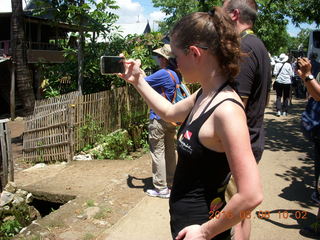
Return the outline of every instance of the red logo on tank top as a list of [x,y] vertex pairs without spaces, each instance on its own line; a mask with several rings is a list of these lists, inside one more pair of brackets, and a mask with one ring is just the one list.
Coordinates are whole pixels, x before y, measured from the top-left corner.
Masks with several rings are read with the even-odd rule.
[[192,134],[193,133],[187,130],[184,135],[184,137],[188,139],[189,141],[191,138]]

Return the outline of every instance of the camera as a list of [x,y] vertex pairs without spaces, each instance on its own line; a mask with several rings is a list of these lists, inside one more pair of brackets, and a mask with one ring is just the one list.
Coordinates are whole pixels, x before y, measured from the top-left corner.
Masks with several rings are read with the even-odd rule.
[[102,75],[113,74],[120,73],[124,73],[125,71],[123,63],[124,58],[123,57],[115,56],[101,56],[100,61],[100,70]]

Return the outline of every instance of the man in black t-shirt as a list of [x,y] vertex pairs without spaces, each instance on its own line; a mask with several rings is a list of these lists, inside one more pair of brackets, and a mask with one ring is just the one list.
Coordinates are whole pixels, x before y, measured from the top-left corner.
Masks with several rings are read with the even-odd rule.
[[251,139],[252,149],[257,162],[260,161],[264,147],[264,135],[263,120],[265,107],[268,101],[271,83],[271,65],[267,50],[261,40],[256,36],[252,30],[257,13],[257,6],[255,0],[225,0],[223,7],[235,23],[235,26],[241,37],[241,50],[248,55],[244,56],[241,62],[240,73],[236,79],[237,89],[245,105],[248,125]]
[[252,33],[246,33],[249,31],[242,32],[241,41],[241,50],[249,55],[244,57],[241,63],[240,73],[236,79],[238,92],[242,99],[245,105],[248,127],[249,127],[252,149],[257,162],[261,160],[262,155],[264,148],[264,138],[265,136],[263,124],[265,106],[267,106],[271,83],[271,65],[267,50],[261,40]]
[[[236,84],[239,95],[240,95],[245,106],[248,126],[249,127],[252,149],[253,153],[257,162],[261,159],[264,148],[264,129],[263,125],[264,111],[268,101],[271,83],[271,65],[267,50],[262,42],[254,33],[252,29],[257,16],[257,3],[253,0],[224,0],[223,4],[223,8],[233,21],[236,29],[239,33],[241,37],[241,50],[246,54],[241,61],[240,72],[236,80]],[[233,229],[234,234],[231,239],[240,240],[246,240],[250,238],[250,220],[247,219],[236,225]],[[235,193],[236,193],[234,180],[231,179],[227,189],[226,198]]]

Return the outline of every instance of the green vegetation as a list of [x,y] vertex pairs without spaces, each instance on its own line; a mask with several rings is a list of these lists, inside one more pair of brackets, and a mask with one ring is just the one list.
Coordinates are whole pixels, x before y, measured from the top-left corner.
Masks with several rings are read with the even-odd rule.
[[111,213],[111,209],[107,208],[103,208],[93,217],[96,219],[103,219],[107,217],[108,213]]
[[84,237],[83,236],[83,240],[90,240],[95,239],[95,235],[94,235],[90,233],[86,233]]
[[[0,237],[4,236],[4,240],[7,237],[11,237],[18,233],[23,227],[28,226],[31,222],[32,220],[30,216],[31,212],[31,208],[26,203],[17,205],[11,207],[10,210],[4,210],[0,211]],[[12,238],[7,238],[10,239]]]
[[129,153],[131,150],[132,145],[132,141],[129,136],[127,131],[120,129],[108,135],[100,135],[100,137],[96,144],[98,147],[92,151],[92,153],[96,159],[124,159],[128,157]]
[[[273,55],[278,55],[282,52],[287,52],[292,49],[297,49],[300,44],[303,42],[305,49],[307,45],[305,45],[306,38],[301,39],[302,34],[296,38],[289,35],[286,28],[290,18],[297,27],[302,23],[313,23],[320,24],[320,1],[316,0],[307,0],[302,2],[297,0],[288,1],[284,0],[279,0],[275,1],[271,0],[256,0],[259,7],[259,14],[254,31],[264,42],[269,52]],[[202,11],[206,12],[214,6],[221,6],[223,1],[221,0],[200,0],[196,1],[190,0],[152,0],[155,7],[159,7],[167,16],[160,24],[160,31],[163,33],[167,33],[178,19],[189,13],[196,11]],[[301,32],[305,31],[301,28]]]
[[[97,142],[100,136],[98,135],[101,134],[102,130],[101,124],[92,118],[93,117],[89,115],[85,117],[85,121],[84,125],[80,127],[80,135],[81,139],[88,143],[93,142]],[[92,148],[92,145],[89,144],[89,145],[85,147],[88,149]]]
[[[100,56],[105,55],[119,55],[120,53],[124,53],[126,57],[135,59],[140,58],[143,64],[142,68],[148,72],[156,69],[156,65],[152,57],[152,50],[155,48],[160,46],[163,35],[159,33],[151,33],[140,36],[136,35],[130,35],[126,37],[122,37],[116,34],[110,38],[112,42],[106,43],[89,42],[84,45],[85,59],[83,71],[84,71],[83,92],[87,94],[111,89],[112,88],[124,86],[125,82],[116,75],[101,75],[99,65],[100,67]],[[51,65],[39,63],[37,66],[41,68],[42,74],[42,87],[44,90],[45,97],[51,97],[77,90],[77,73],[77,58],[76,51],[67,46],[64,47],[66,60],[65,64],[51,64]]]
[[10,220],[6,221],[0,225],[0,235],[1,239],[9,239],[18,233],[22,228],[22,227],[18,221],[14,219],[12,220]]
[[95,204],[94,200],[87,200],[86,203],[87,206],[90,207],[96,206],[95,205]]
[[148,120],[144,118],[138,119],[137,121],[133,122],[128,126],[127,130],[121,129],[109,134],[104,134],[101,125],[95,120],[91,116],[87,116],[85,123],[79,130],[81,138],[88,144],[80,151],[91,153],[97,159],[129,159],[130,152],[135,151],[138,149],[142,148],[145,153],[148,149],[148,129],[147,131]]

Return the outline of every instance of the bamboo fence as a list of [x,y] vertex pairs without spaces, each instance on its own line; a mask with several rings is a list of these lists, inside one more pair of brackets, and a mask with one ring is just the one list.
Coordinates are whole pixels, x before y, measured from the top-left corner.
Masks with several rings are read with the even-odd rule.
[[25,161],[38,162],[52,162],[66,160],[70,161],[75,151],[78,151],[88,144],[94,144],[97,134],[106,134],[114,131],[120,128],[134,128],[136,122],[147,117],[148,110],[147,106],[137,92],[130,86],[126,86],[121,88],[81,96],[76,92],[45,100],[37,101],[35,107],[34,114],[26,119],[25,124],[25,129],[23,141],[24,157]]
[[36,101],[33,115],[25,118],[25,130],[23,136],[23,158],[28,162],[51,162],[67,160],[70,161],[73,155],[72,137],[70,137],[73,115],[73,108],[69,106],[74,103],[76,98],[80,94],[77,92],[72,92],[61,96],[44,100]]
[[147,117],[148,108],[138,93],[130,86],[125,86],[125,87],[113,89],[113,90],[80,96],[77,99],[75,106],[75,121],[74,125],[75,151],[78,151],[86,145],[94,143],[96,135],[94,134],[87,135],[81,130],[87,125],[91,123],[95,123],[96,134],[102,133],[105,134],[112,132],[120,128],[127,129],[138,121]]
[[7,125],[8,120],[7,119],[5,120],[0,120],[0,192],[2,192],[2,189],[7,185],[8,181],[12,181],[14,180],[13,161],[11,147],[11,141],[10,130]]

